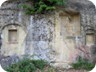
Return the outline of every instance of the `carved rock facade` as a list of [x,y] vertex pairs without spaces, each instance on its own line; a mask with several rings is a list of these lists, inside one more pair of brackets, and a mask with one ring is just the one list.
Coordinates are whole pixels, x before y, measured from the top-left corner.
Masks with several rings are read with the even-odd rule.
[[[3,58],[8,57],[15,58],[12,56],[15,56],[21,58],[27,55],[32,57],[29,58],[38,59],[44,59],[50,62],[51,64],[53,61],[53,65],[58,66],[62,66],[66,67],[73,62],[75,62],[77,57],[80,56],[84,57],[85,58],[89,58],[90,56],[90,60],[95,55],[91,55],[91,54],[90,50],[91,46],[96,44],[96,12],[95,7],[90,1],[84,0],[68,0],[67,5],[66,7],[58,8],[59,9],[49,14],[43,14],[31,15],[27,15],[25,14],[23,9],[17,7],[22,4],[22,2],[18,0],[19,1],[7,1],[4,3],[3,3],[1,8],[0,9],[0,29],[2,40],[2,45],[0,50],[2,55],[5,57],[2,57],[1,62],[5,62],[3,60]],[[7,60],[6,64],[8,62]],[[93,48],[95,48],[94,46]]]

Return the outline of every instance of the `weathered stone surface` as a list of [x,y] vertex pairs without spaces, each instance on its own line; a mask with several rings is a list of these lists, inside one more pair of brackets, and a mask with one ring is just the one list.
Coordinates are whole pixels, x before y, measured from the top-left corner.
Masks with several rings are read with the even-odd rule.
[[95,64],[96,62],[96,45],[93,45],[91,48],[91,50],[92,60]]
[[[50,62],[55,62],[54,65],[57,66],[67,67],[68,65],[69,64],[76,61],[76,59],[79,55],[88,58],[90,55],[90,51],[89,52],[91,45],[94,45],[96,41],[96,12],[95,7],[90,1],[86,0],[68,0],[66,7],[58,8],[58,10],[55,10],[54,13],[44,14],[31,15],[27,15],[23,12],[25,11],[17,6],[19,6],[23,3],[22,0],[17,0],[15,1],[7,1],[4,3],[3,3],[1,8],[0,9],[0,31],[2,34],[2,41],[1,54],[6,57],[6,56],[10,56],[15,55],[18,57],[19,55],[20,59],[23,55],[30,55],[35,59],[44,59]],[[17,43],[10,43],[8,37],[9,39],[9,30],[17,30]],[[89,41],[88,39],[89,43],[87,47],[86,43],[86,35],[91,35],[89,34],[93,35],[94,39],[93,43],[90,43],[90,39]],[[2,57],[1,61],[4,62]],[[85,54],[89,54],[89,55],[87,55]],[[14,59],[13,56],[12,58]],[[8,60],[10,60],[9,58]],[[11,62],[13,62],[12,60]],[[6,62],[6,59],[5,60]]]
[[1,66],[5,69],[10,65],[15,63],[19,61],[20,60],[18,56],[14,55],[5,57],[2,55],[0,55],[0,62]]

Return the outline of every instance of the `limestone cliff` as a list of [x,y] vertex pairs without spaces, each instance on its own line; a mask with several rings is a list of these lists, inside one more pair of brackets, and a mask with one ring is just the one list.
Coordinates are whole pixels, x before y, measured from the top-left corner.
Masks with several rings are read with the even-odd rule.
[[[12,1],[10,0],[3,3],[1,8],[0,9],[0,30],[2,38],[1,54],[2,55],[6,58],[8,57],[8,60],[3,61],[3,59],[1,59],[1,62],[4,62],[11,63],[7,61],[10,60],[12,64],[12,62],[17,59],[15,59],[17,57],[18,58],[23,58],[21,57],[26,55],[33,56],[29,58],[40,59],[44,59],[50,62],[50,63],[53,62],[55,63],[53,65],[57,66],[61,66],[61,65],[65,67],[71,63],[76,61],[76,59],[79,55],[86,58],[92,57],[91,54],[90,49],[92,45],[95,45],[96,41],[96,11],[95,7],[90,1],[86,0],[68,0],[67,5],[64,7],[58,7],[55,11],[48,14],[27,15],[26,15],[23,9],[18,7],[19,6],[24,3],[28,3],[21,0]],[[14,56],[17,56],[15,58],[14,57]],[[85,54],[87,53],[88,55]],[[11,57],[11,61],[10,59]]]

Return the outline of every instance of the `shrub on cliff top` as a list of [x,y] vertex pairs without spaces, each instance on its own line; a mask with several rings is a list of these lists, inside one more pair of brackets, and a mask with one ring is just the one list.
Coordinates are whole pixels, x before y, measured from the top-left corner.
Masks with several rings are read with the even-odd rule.
[[26,12],[26,14],[32,15],[31,14],[45,13],[48,11],[51,11],[56,9],[56,6],[61,6],[65,5],[65,0],[26,0],[32,3],[32,5],[30,6],[26,4],[22,5]]

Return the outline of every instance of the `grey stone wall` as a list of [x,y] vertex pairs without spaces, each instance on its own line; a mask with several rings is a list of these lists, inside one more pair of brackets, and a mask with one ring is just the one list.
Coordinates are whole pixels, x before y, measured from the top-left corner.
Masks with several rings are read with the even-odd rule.
[[[23,28],[23,29],[26,33],[26,37],[23,43],[24,43],[25,46],[24,55],[34,55],[34,58],[37,59],[44,59],[50,61],[48,62],[55,61],[56,51],[55,53],[54,45],[55,41],[54,43],[55,33],[54,35],[55,29],[55,19],[56,15],[55,13],[59,11],[54,12],[54,14],[50,13],[51,14],[47,14],[41,15],[43,14],[31,15],[26,15],[24,12],[24,10],[18,7],[20,5],[25,2],[23,2],[18,0],[19,1],[7,1],[4,3],[3,3],[1,8],[0,9],[0,31],[2,34],[2,30],[7,26],[11,24],[13,24],[14,26],[14,24],[18,25]],[[94,45],[96,42],[96,12],[95,7],[90,1],[86,0],[68,0],[68,2],[65,8],[64,7],[64,12],[68,13],[69,14],[79,13],[80,14],[80,18],[81,32],[80,39],[82,43],[83,44],[85,45],[86,44],[85,39],[86,41],[86,33],[91,31],[91,32],[95,34],[95,36],[94,41],[95,39]]]

